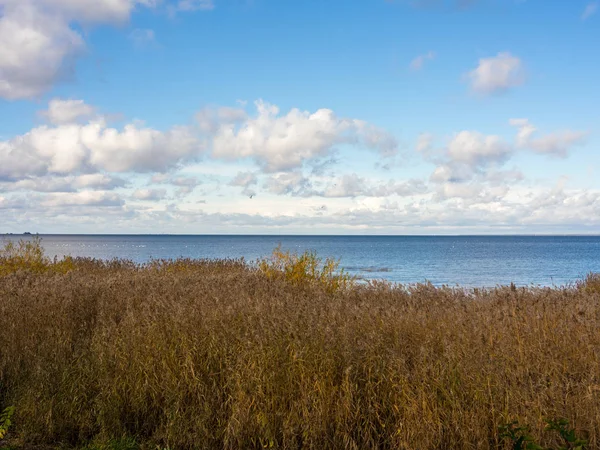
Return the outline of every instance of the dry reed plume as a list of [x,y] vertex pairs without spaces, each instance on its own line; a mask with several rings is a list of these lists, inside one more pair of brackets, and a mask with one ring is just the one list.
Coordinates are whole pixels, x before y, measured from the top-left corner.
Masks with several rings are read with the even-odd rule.
[[15,406],[11,442],[21,445],[165,448],[176,449],[310,448],[467,449],[511,448],[499,435],[499,427],[514,420],[531,427],[531,435],[545,446],[558,446],[557,437],[544,431],[546,418],[565,418],[593,448],[600,448],[600,280],[594,276],[574,287],[538,289],[507,287],[469,292],[423,284],[403,288],[376,281],[364,286],[336,276],[333,262],[326,274],[320,271],[290,281],[284,268],[299,263],[299,257],[281,252],[277,260],[254,267],[241,261],[157,261],[142,266],[130,262],[81,259],[50,261],[39,254],[16,261],[27,249],[0,256],[0,408]]

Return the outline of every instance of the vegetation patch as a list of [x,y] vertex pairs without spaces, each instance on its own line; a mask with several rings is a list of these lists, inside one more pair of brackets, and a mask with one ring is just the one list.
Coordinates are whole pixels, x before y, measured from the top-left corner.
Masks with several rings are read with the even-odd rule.
[[122,260],[104,261],[82,258],[47,259],[37,244],[11,244],[0,255],[0,399],[2,447],[115,449],[276,448],[522,449],[600,448],[600,300],[593,275],[569,288],[513,288],[509,286],[469,291],[425,284],[398,286],[383,282],[355,283],[330,260],[321,260],[314,254],[293,255],[278,249],[273,257],[253,265],[240,260],[175,260],[138,264]]

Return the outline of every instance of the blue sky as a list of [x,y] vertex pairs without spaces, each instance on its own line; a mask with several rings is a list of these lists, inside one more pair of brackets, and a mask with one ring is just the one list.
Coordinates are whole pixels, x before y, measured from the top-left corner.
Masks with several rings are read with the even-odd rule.
[[197,0],[0,0],[0,232],[81,233],[257,233],[412,234],[597,233],[600,229],[600,159],[599,144],[600,14],[598,1],[496,0],[347,1]]

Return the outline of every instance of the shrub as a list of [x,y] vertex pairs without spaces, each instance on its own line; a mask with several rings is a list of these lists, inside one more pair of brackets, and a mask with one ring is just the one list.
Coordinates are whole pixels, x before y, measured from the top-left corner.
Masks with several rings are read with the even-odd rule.
[[2,441],[6,436],[12,424],[12,417],[14,413],[15,408],[12,406],[8,406],[10,407],[5,408],[1,414],[0,412],[0,441]]
[[[531,427],[519,425],[518,421],[514,421],[510,423],[499,427],[500,437],[510,441],[512,450],[552,450],[552,448],[544,447],[536,442],[535,438],[531,434]],[[547,425],[545,431],[556,431],[561,439],[556,450],[584,450],[588,448],[588,441],[577,436],[575,429],[571,428],[568,420],[563,418],[559,419],[551,419],[546,421]]]
[[591,273],[586,276],[584,280],[580,281],[577,285],[579,289],[587,293],[592,294],[597,293],[595,294],[600,294],[600,273]]
[[16,243],[12,241],[8,241],[0,251],[0,276],[5,275],[22,270],[37,272],[43,272],[50,271],[60,273],[65,273],[75,268],[73,258],[67,256],[60,260],[56,258],[52,260],[45,255],[40,236],[35,236],[30,240],[20,240]]
[[350,288],[354,282],[354,278],[339,268],[339,261],[332,258],[323,259],[317,256],[316,252],[312,251],[307,251],[301,254],[283,251],[280,244],[272,253],[270,257],[259,260],[258,265],[259,269],[269,278],[282,278],[295,285],[316,285],[322,287],[329,293],[333,293]]

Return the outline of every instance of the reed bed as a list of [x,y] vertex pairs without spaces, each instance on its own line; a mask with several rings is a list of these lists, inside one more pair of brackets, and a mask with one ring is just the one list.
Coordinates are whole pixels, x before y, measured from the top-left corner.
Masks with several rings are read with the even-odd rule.
[[295,449],[481,449],[516,448],[498,429],[514,421],[529,426],[529,436],[544,447],[559,448],[560,435],[545,431],[546,419],[565,419],[590,448],[600,448],[600,282],[597,275],[565,288],[520,288],[509,286],[483,290],[437,288],[429,284],[398,286],[378,281],[360,285],[309,255],[303,263],[305,276],[298,275],[299,257],[281,252],[262,266],[239,260],[202,261],[194,260],[158,261],[142,265],[120,260],[102,261],[87,259],[48,260],[22,245],[0,255],[0,408],[14,406],[11,428],[3,445],[74,448],[221,449],[270,448]]

